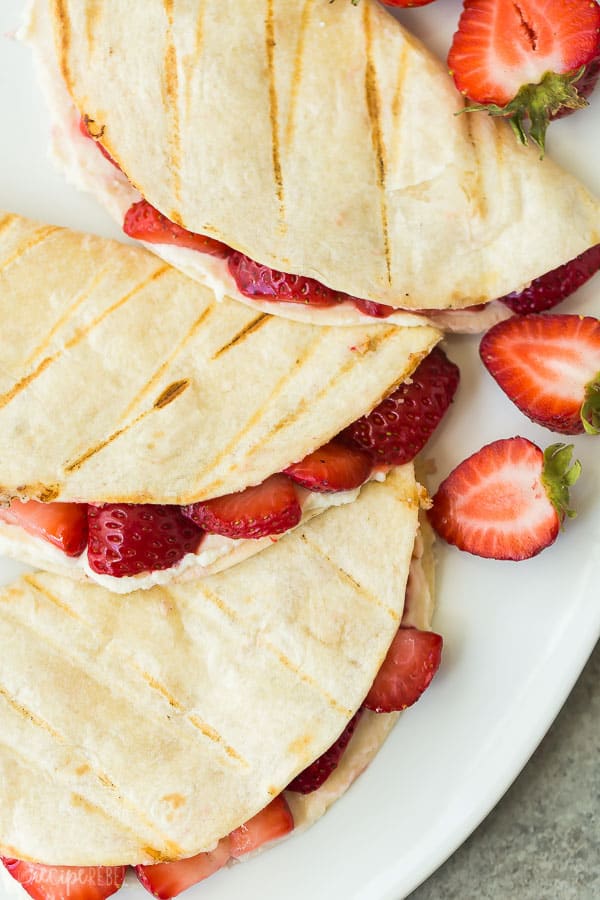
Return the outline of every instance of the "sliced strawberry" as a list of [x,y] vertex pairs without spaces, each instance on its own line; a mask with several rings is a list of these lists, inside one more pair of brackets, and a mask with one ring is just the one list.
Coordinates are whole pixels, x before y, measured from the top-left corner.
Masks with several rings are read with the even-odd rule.
[[302,460],[289,466],[285,471],[295,482],[310,490],[318,492],[333,492],[351,490],[360,486],[369,478],[372,470],[371,457],[369,453],[334,440],[310,454]]
[[343,441],[368,451],[374,463],[389,465],[399,465],[410,461],[419,453],[439,423],[450,404],[458,385],[460,374],[457,366],[449,360],[440,348],[435,348],[420,364],[411,377],[369,414],[359,419],[343,431],[340,436]]
[[25,891],[35,900],[99,900],[104,900],[119,890],[123,883],[125,875],[125,866],[102,867],[49,866],[8,858],[1,858],[5,867],[12,877],[21,884]]
[[229,837],[221,839],[214,850],[200,853],[192,857],[172,862],[160,863],[152,865],[139,865],[135,867],[136,874],[143,887],[153,895],[161,900],[168,900],[175,897],[188,888],[207,878],[223,867],[231,857]]
[[543,150],[546,130],[549,120],[563,108],[576,109],[588,104],[578,90],[578,83],[585,74],[585,67],[596,62],[600,49],[600,6],[589,0],[498,0],[464,0],[464,6],[448,57],[448,63],[458,90],[474,102],[468,110],[487,110],[491,115],[507,117],[520,141],[526,143],[528,134]]
[[183,515],[180,507],[145,504],[107,504],[102,506],[88,506],[89,539],[88,548],[88,559],[91,569],[97,573],[121,577],[168,568],[175,565],[188,553],[195,553],[203,538],[203,531]]
[[14,499],[8,507],[0,507],[0,520],[21,527],[34,536],[43,538],[64,552],[67,556],[76,557],[82,553],[86,546],[88,539],[87,504],[53,502],[44,503],[33,500],[25,502]]
[[595,434],[600,433],[600,319],[574,315],[530,315],[511,318],[494,326],[481,340],[480,353],[482,361],[501,388],[523,413],[536,423],[562,434],[577,434],[585,431]]
[[428,514],[432,525],[439,536],[460,549],[482,557],[511,560],[523,560],[536,555],[555,541],[565,516],[575,515],[568,507],[569,487],[578,479],[581,469],[578,461],[571,466],[572,446],[553,444],[544,453],[533,443],[521,436],[497,441],[487,445],[457,466],[439,487]]
[[237,858],[255,850],[265,844],[282,837],[291,832],[294,827],[294,820],[288,805],[283,796],[279,795],[267,806],[244,824],[231,832],[229,837],[231,857]]
[[597,244],[567,263],[533,280],[530,285],[519,292],[514,292],[499,299],[514,312],[520,315],[531,313],[537,313],[550,309],[566,298],[591,278],[600,268],[600,244]]
[[403,710],[416,702],[428,686],[439,668],[441,660],[443,640],[441,636],[433,632],[401,627],[394,638],[382,665],[364,701],[364,706],[371,710],[382,713]]
[[293,779],[288,786],[287,790],[303,794],[311,793],[321,787],[337,767],[350,741],[362,714],[362,710],[360,708],[348,723],[336,742],[323,754]]
[[129,207],[124,218],[123,231],[130,237],[150,243],[163,244],[170,244],[206,253],[210,255],[225,258],[230,254],[231,249],[221,242],[205,235],[191,232],[170,220],[146,201],[142,200]]
[[80,117],[79,127],[80,133],[84,136],[93,140],[104,157],[116,168],[120,171],[122,171],[118,164],[100,142],[104,132],[104,125],[100,128],[95,127],[95,121],[86,115]]
[[388,6],[405,8],[420,7],[426,5],[434,1],[432,0],[383,0],[383,3]]
[[346,300],[348,296],[333,290],[311,278],[283,273],[263,265],[238,252],[234,252],[229,255],[228,266],[239,290],[244,296],[269,301],[280,301],[322,307],[330,307]]
[[184,515],[208,532],[232,538],[258,539],[266,536],[285,532],[297,525],[301,518],[301,509],[294,486],[290,479],[284,474],[277,474],[270,477],[260,484],[246,489],[240,492],[193,504],[182,508]]
[[[364,314],[370,317],[377,318],[386,318],[398,311],[393,307],[366,300],[356,298],[352,298],[352,301],[357,309]],[[428,0],[428,2],[432,2],[432,0]]]

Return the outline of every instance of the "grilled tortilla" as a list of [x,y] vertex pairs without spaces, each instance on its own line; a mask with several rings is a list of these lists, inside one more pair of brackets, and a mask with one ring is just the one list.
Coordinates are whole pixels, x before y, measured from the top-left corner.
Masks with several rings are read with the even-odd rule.
[[[118,219],[141,195],[177,224],[217,239],[276,270],[309,276],[347,294],[407,310],[441,310],[482,304],[521,288],[536,277],[568,261],[600,241],[600,207],[580,182],[533,149],[518,146],[508,126],[484,115],[456,115],[464,104],[442,66],[374,0],[331,3],[327,0],[194,0],[130,2],[125,12],[117,0],[34,0],[27,34],[36,51],[56,121],[56,151],[72,179],[95,192]],[[224,262],[188,249],[151,245],[169,261],[221,292],[276,314],[323,323],[348,324],[365,318],[351,305],[322,309],[290,303],[256,303],[239,294]],[[119,173],[77,129],[81,114],[126,175]],[[490,321],[460,322],[457,329],[486,328],[507,311],[496,304]],[[412,316],[397,312],[391,321],[418,325]]]
[[[7,215],[0,219],[0,318],[3,330],[3,366],[0,375],[0,497],[54,501],[184,504],[237,491],[260,482],[324,444],[405,380],[441,336],[435,329],[369,325],[343,330],[298,324],[253,312],[229,299],[218,305],[213,294],[144,250]],[[211,551],[208,537],[196,554],[149,580],[144,574],[103,582],[122,592],[177,578],[192,579],[224,568],[269,545],[270,539],[240,542],[222,538]],[[88,567],[14,525],[0,524],[0,550],[34,565],[82,578],[92,574]],[[334,495],[310,495],[304,510],[306,519],[330,505],[355,499],[356,492]]]
[[364,326],[347,331],[304,326],[253,313],[233,301],[218,305],[211,293],[140,249],[50,226],[42,226],[9,214],[0,219],[0,315],[3,331],[3,365],[0,374],[0,497],[45,500],[184,504],[237,491],[260,482],[327,442],[406,379],[441,336],[435,329]]
[[[217,840],[266,805],[291,779],[333,743],[365,696],[402,618],[406,584],[417,530],[419,490],[410,465],[397,469],[384,484],[369,484],[355,504],[331,510],[241,566],[198,583],[119,598],[101,588],[42,573],[30,574],[0,592],[0,726],[0,854],[55,865],[112,865],[182,858],[213,847]],[[290,800],[298,828],[315,818],[366,765],[396,717],[365,716],[341,769],[318,796]],[[427,627],[432,609],[426,590],[410,599],[410,623]],[[364,555],[365,545],[376,549],[377,561]]]

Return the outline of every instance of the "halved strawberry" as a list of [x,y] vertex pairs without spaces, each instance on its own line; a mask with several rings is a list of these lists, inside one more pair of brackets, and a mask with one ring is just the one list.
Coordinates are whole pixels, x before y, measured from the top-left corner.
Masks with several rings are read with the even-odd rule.
[[508,118],[519,140],[526,144],[528,134],[543,150],[546,130],[549,120],[563,108],[576,109],[587,105],[586,99],[578,91],[578,83],[585,75],[586,67],[595,63],[600,53],[600,8],[597,3],[583,0],[464,0],[464,6],[448,57],[448,64],[459,91],[474,102],[467,110],[486,110],[492,115]]
[[348,299],[347,295],[334,291],[312,278],[288,274],[272,269],[253,260],[239,252],[231,252],[228,261],[229,270],[235,281],[239,291],[245,296],[268,301],[280,301],[322,307],[334,306]]
[[101,141],[104,131],[104,126],[97,128],[93,119],[86,115],[80,117],[79,126],[80,133],[86,137],[94,141],[96,145],[104,157],[116,168],[120,171],[122,171],[119,165],[101,143]]
[[304,794],[311,793],[321,787],[337,767],[350,741],[362,714],[362,710],[360,708],[346,726],[337,740],[328,750],[302,771],[291,781],[286,790]]
[[285,532],[299,523],[301,516],[301,507],[292,481],[285,474],[277,474],[268,478],[262,483],[239,492],[197,503],[182,508],[182,513],[209,533],[219,534],[231,538],[256,539]]
[[511,318],[498,324],[488,331],[481,342],[480,353],[482,361],[501,388],[523,413],[536,423],[562,434],[600,433],[600,319],[574,315],[530,315]]
[[591,278],[600,268],[600,243],[563,265],[533,280],[530,285],[519,292],[514,292],[499,299],[514,312],[520,315],[531,313],[537,313],[550,309],[569,296]]
[[76,557],[82,553],[86,546],[88,539],[87,504],[53,502],[44,503],[33,500],[24,502],[14,499],[8,507],[0,507],[0,520],[21,527],[34,536],[43,538],[64,552],[67,556]]
[[5,867],[12,877],[21,884],[25,891],[35,900],[89,900],[104,900],[121,888],[125,875],[125,866],[104,867],[51,866],[32,863],[10,858],[1,858]]
[[288,805],[283,796],[279,795],[262,810],[244,824],[231,832],[229,837],[231,857],[236,858],[253,851],[265,844],[284,836],[293,830],[294,826],[293,817]]
[[482,557],[517,561],[533,557],[555,541],[565,516],[572,517],[575,513],[568,508],[570,487],[580,475],[581,467],[578,461],[571,466],[572,446],[553,444],[543,452],[532,442],[520,436],[497,441],[487,445],[457,466],[439,487],[428,514],[431,524],[440,537],[461,549]]
[[382,665],[366,697],[363,705],[368,709],[378,712],[400,711],[414,704],[429,685],[440,666],[443,642],[440,635],[433,632],[401,627],[394,638]]
[[418,7],[426,5],[434,1],[432,0],[381,0],[384,4],[389,6],[407,8]]
[[175,565],[188,553],[194,553],[202,542],[203,531],[183,515],[180,507],[145,504],[107,504],[102,506],[89,505],[88,510],[89,540],[88,547],[88,560],[92,570],[99,573],[119,577],[168,568]]
[[[370,317],[377,318],[386,318],[398,311],[394,307],[367,300],[352,298],[352,302],[357,309],[364,314]],[[432,2],[432,0],[428,0],[428,2]]]
[[124,219],[123,230],[130,237],[150,243],[163,244],[171,244],[206,253],[210,255],[225,258],[230,254],[231,249],[221,242],[205,235],[191,232],[170,220],[145,200],[141,200],[130,207],[127,211]]
[[223,867],[231,857],[229,837],[221,839],[214,850],[200,853],[190,858],[172,862],[160,863],[152,865],[139,865],[135,867],[136,874],[143,887],[153,895],[161,900],[168,900],[175,897],[188,888],[207,878]]
[[360,449],[345,445],[338,441],[334,440],[310,454],[302,460],[289,466],[284,472],[295,482],[310,490],[318,492],[333,492],[351,490],[363,484],[371,474],[372,466],[370,454]]
[[343,431],[340,436],[343,441],[369,452],[374,463],[389,465],[399,465],[409,462],[420,452],[448,409],[458,385],[460,376],[458,367],[448,359],[440,348],[435,348],[420,364],[411,377],[369,414],[359,419]]

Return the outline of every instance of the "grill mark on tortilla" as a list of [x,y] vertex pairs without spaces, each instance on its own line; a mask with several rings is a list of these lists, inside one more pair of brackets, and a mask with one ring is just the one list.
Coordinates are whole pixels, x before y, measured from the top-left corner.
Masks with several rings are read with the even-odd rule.
[[23,365],[30,365],[48,346],[54,336],[68,321],[80,307],[90,296],[95,288],[101,280],[110,271],[108,268],[101,270],[93,276],[88,285],[86,285],[73,302],[67,309],[58,319],[43,339],[24,361]]
[[[166,101],[165,105],[169,123],[168,136],[168,161],[175,197],[178,203],[181,204],[181,141],[179,107],[179,80],[177,68],[177,53],[173,35],[173,6],[174,0],[162,0],[168,22],[166,37],[166,46],[163,66]],[[168,217],[182,225],[181,216],[175,211],[171,211]]]
[[288,117],[285,134],[285,140],[286,148],[289,149],[293,140],[295,125],[296,110],[300,84],[302,79],[303,69],[303,57],[305,45],[306,33],[314,0],[305,0],[302,11],[300,25],[298,32],[294,59]]
[[101,13],[100,4],[94,3],[86,3],[84,11],[85,19],[85,25],[88,53],[91,55],[93,51],[94,37],[94,33],[96,25]]
[[334,560],[329,557],[317,544],[308,539],[304,532],[299,536],[302,541],[314,554],[327,563],[337,572],[343,581],[353,587],[359,595],[370,603],[381,609],[389,615],[394,622],[400,622],[401,617],[396,610],[388,606],[359,583],[345,570]]
[[68,616],[82,623],[87,624],[73,609],[37,581],[34,575],[28,574],[22,579],[29,584],[38,592],[44,596],[48,601],[57,607]]
[[4,260],[0,262],[0,273],[2,273],[30,250],[42,243],[56,232],[60,230],[57,226],[48,226],[37,229],[32,237],[19,245],[19,247],[8,257]]
[[[464,121],[468,141],[471,146],[476,170],[472,173],[466,173],[466,177],[470,180],[470,185],[463,187],[469,198],[474,204],[478,214],[482,218],[486,218],[488,210],[485,191],[482,182],[482,173],[481,162],[478,150],[478,143],[475,139],[472,130],[474,120],[471,114],[467,113],[462,117]],[[495,140],[498,141],[498,133],[500,129],[494,129]],[[465,108],[468,102],[464,100]]]
[[127,432],[150,414],[155,408],[153,406],[143,411],[131,421],[115,431],[107,437],[82,453],[79,457],[67,462],[64,467],[65,474],[77,470],[86,462],[123,434]]
[[24,718],[40,729],[44,731],[57,741],[61,743],[65,743],[64,737],[42,718],[17,701],[7,689],[0,683],[0,695],[13,710],[20,716]]
[[[298,406],[285,417],[279,421],[262,440],[249,450],[245,457],[245,461],[260,450],[263,443],[269,440],[284,428],[288,427],[294,423],[303,413],[331,391],[337,383],[345,377],[358,362],[356,355],[352,354],[345,364],[340,367],[336,373],[327,384],[309,398],[305,397],[299,402]],[[369,339],[367,352],[372,352],[384,341],[396,334],[396,328],[392,327],[380,332],[376,336]]]
[[4,407],[43,373],[48,367],[62,356],[66,350],[70,350],[82,340],[98,325],[107,317],[126,303],[134,296],[142,291],[155,280],[169,271],[169,266],[163,265],[158,268],[146,279],[138,284],[89,323],[77,331],[65,344],[63,348],[51,356],[43,359],[38,365],[35,370],[22,378],[8,391],[0,396],[0,410]]
[[[288,371],[283,374],[261,407],[254,412],[243,426],[216,457],[205,471],[203,477],[204,479],[219,466],[222,460],[226,458],[247,433],[259,423],[261,419],[288,383],[317,351],[319,346],[329,331],[329,327],[323,326],[304,353]],[[206,497],[212,491],[218,488],[222,483],[222,477],[203,487],[201,496]],[[193,493],[197,493],[197,488]]]
[[127,418],[142,399],[146,396],[176,359],[184,348],[195,335],[207,319],[215,310],[215,306],[213,305],[207,307],[195,321],[190,328],[163,363],[157,368],[148,381],[136,394],[120,417],[120,421]]
[[6,214],[0,218],[0,233],[6,230],[16,219],[16,215],[12,214]]
[[392,137],[390,160],[390,170],[394,171],[398,168],[400,147],[400,143],[399,136],[402,130],[403,94],[405,84],[408,70],[408,44],[403,44],[398,61],[398,67],[391,107],[392,115]]
[[68,59],[71,42],[71,26],[65,0],[51,0],[54,15],[53,16],[55,27],[55,41],[57,52],[58,65],[69,93],[73,94],[73,86]]
[[265,313],[262,313],[252,320],[243,328],[226,344],[214,353],[211,359],[214,360],[221,356],[224,353],[244,340],[248,336],[259,329],[264,324],[271,320],[271,316]]
[[183,713],[188,721],[207,738],[220,746],[228,756],[236,760],[249,769],[249,764],[242,755],[226,742],[216,729],[196,715],[189,712],[183,704],[169,692],[167,688],[147,672],[132,662],[130,664],[141,676],[151,688],[162,695],[173,709]]
[[381,223],[388,284],[392,285],[391,268],[391,250],[389,237],[388,216],[386,193],[386,153],[382,131],[382,124],[380,119],[381,107],[380,95],[372,49],[372,35],[369,3],[364,3],[363,8],[363,23],[365,38],[366,61],[365,74],[365,92],[367,109],[371,128],[371,136],[375,158],[377,183],[379,191]]
[[173,383],[166,388],[154,402],[153,407],[155,409],[163,409],[178,397],[190,386],[190,379],[183,379]]
[[184,67],[186,72],[185,85],[185,100],[186,116],[189,120],[191,103],[191,89],[194,82],[193,73],[198,64],[200,58],[203,51],[204,39],[204,20],[206,0],[196,0],[198,13],[196,22],[194,48],[193,54],[191,58],[188,56],[184,61]]
[[278,113],[278,102],[274,66],[274,53],[276,44],[275,37],[273,0],[266,0],[265,33],[265,46],[269,91],[269,108],[271,132],[272,156],[272,164],[277,198],[279,203],[280,220],[280,227],[285,230],[285,219],[284,189],[280,155]]

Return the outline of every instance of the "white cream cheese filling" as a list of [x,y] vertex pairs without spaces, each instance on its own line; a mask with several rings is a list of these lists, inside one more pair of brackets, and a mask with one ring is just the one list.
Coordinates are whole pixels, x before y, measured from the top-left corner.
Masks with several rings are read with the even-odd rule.
[[[480,310],[432,310],[423,314],[399,309],[384,320],[369,316],[357,309],[351,301],[345,301],[333,307],[314,308],[309,305],[248,298],[239,291],[225,260],[199,251],[167,244],[153,244],[137,241],[187,275],[212,290],[218,300],[229,297],[261,312],[280,315],[293,321],[330,326],[349,326],[364,324],[365,320],[409,327],[431,324],[446,331],[464,333],[477,333],[487,330],[498,322],[511,316],[512,311],[498,300],[483,304]],[[51,35],[45,33],[32,8],[27,22],[18,35],[29,43],[34,53],[40,82],[46,98],[53,122],[51,134],[51,157],[68,182],[78,188],[93,194],[121,227],[128,208],[143,198],[123,174],[103,156],[93,140],[81,134],[79,129],[80,115],[74,106],[57,69]]]

